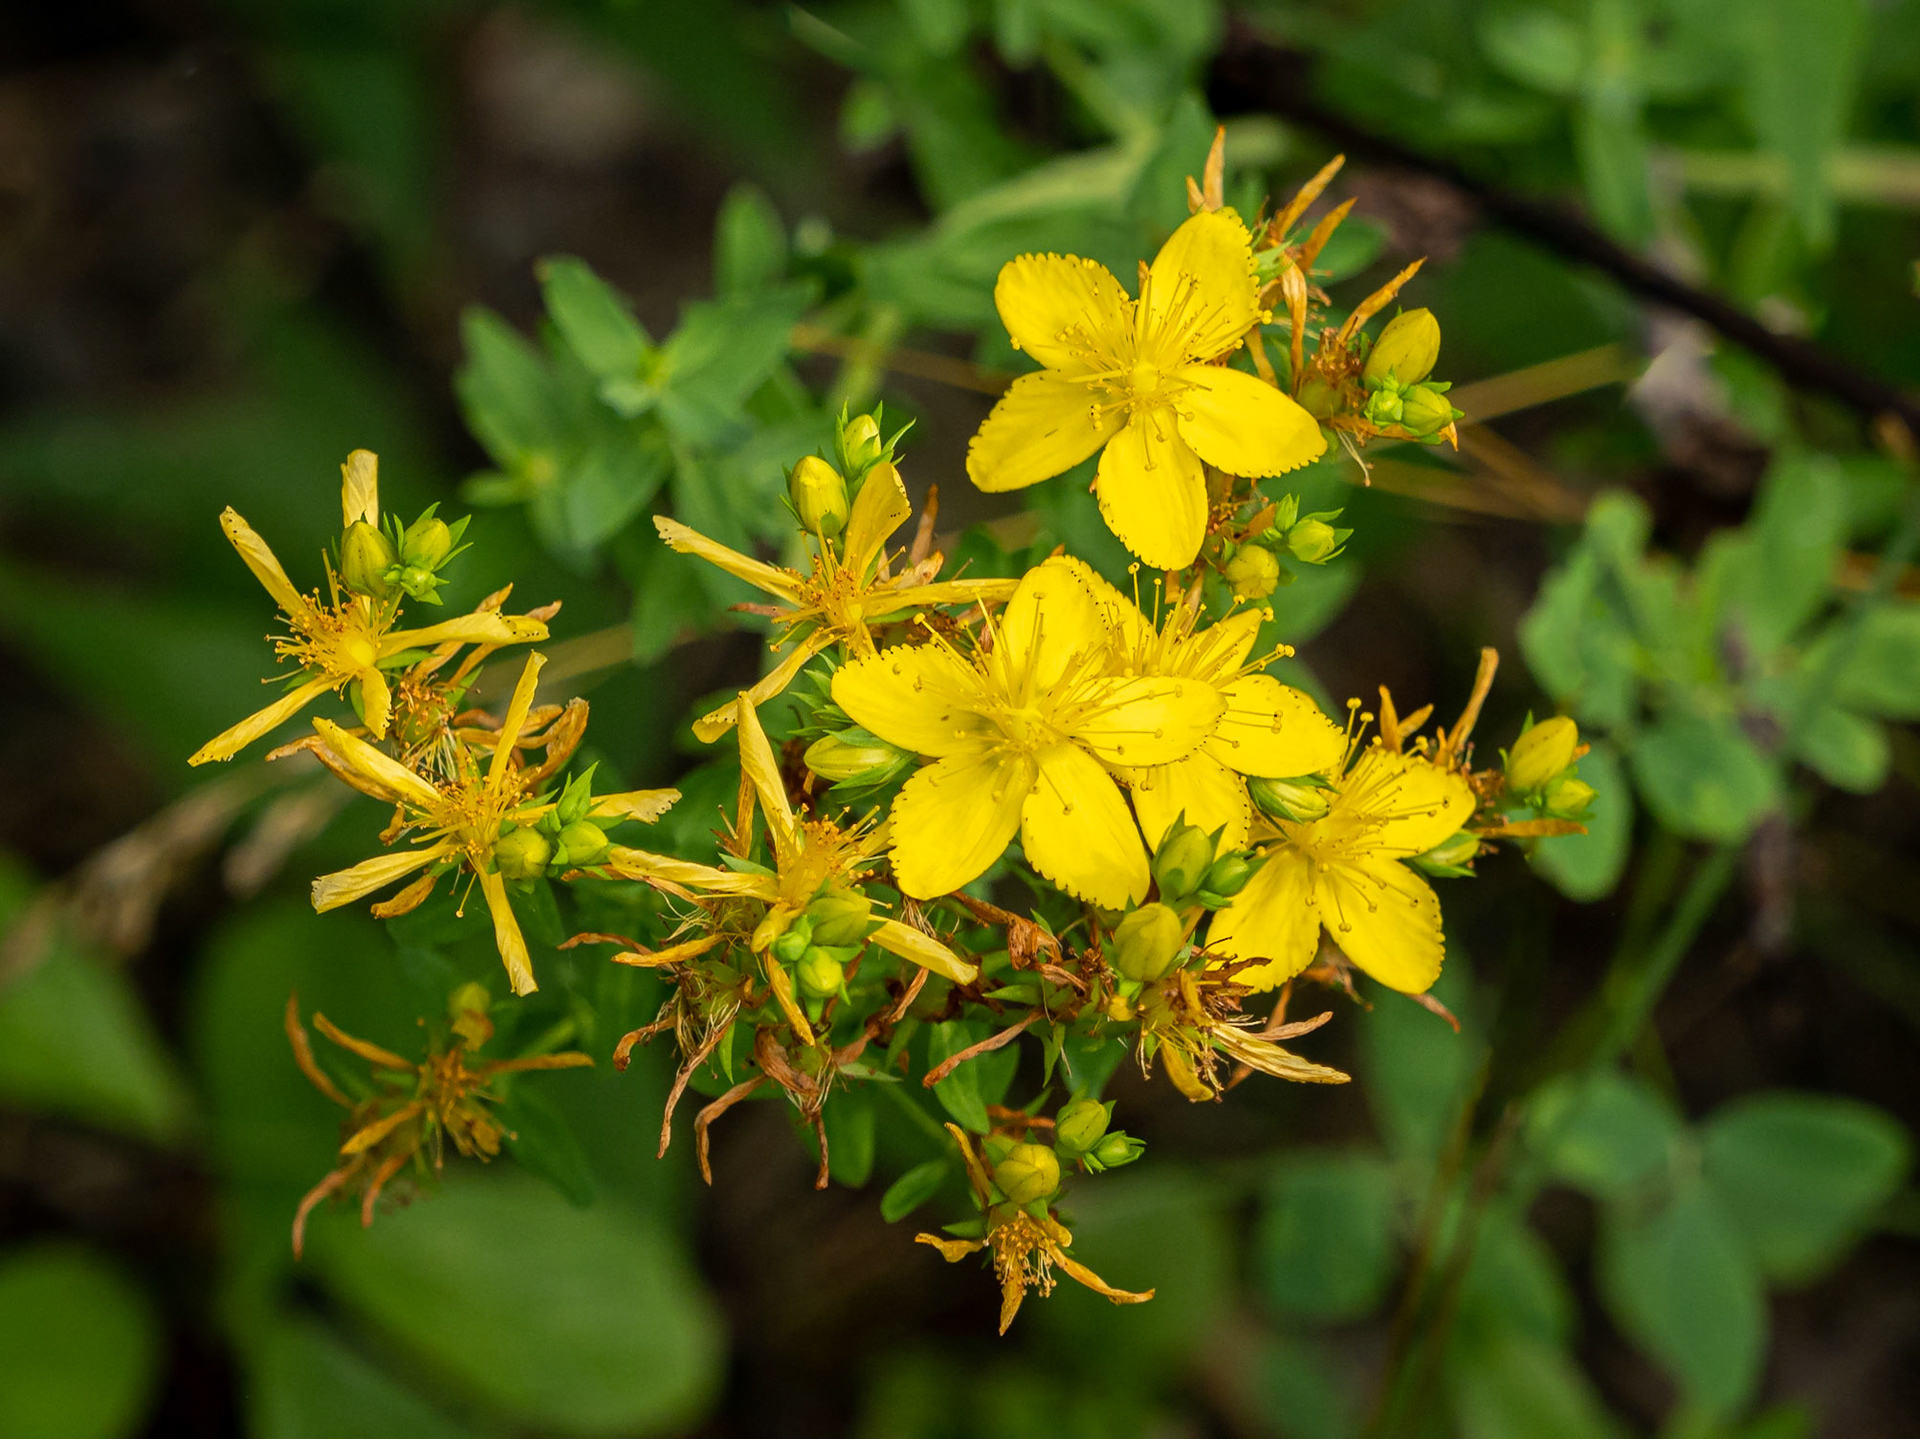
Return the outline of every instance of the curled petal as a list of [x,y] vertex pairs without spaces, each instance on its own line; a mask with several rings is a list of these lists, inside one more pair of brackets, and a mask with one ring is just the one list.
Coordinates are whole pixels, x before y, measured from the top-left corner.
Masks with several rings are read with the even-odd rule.
[[417,629],[392,631],[381,638],[379,647],[382,657],[409,649],[432,648],[443,643],[493,645],[545,641],[549,636],[548,626],[532,616],[504,615],[492,612],[476,612]]
[[[742,694],[755,706],[765,703],[783,692],[808,661],[833,643],[833,632],[819,628],[788,652],[768,674]],[[692,727],[696,737],[706,743],[712,743],[725,734],[736,721],[736,705],[731,701],[697,720]]]
[[741,765],[760,802],[778,862],[783,865],[797,855],[801,842],[800,830],[786,792],[777,762],[753,704],[743,694],[737,702],[736,712]]
[[512,696],[500,730],[494,744],[487,777],[487,788],[497,793],[505,781],[514,748],[525,726],[538,685],[539,674],[545,663],[545,656],[536,652],[529,654]]
[[515,994],[523,996],[537,989],[525,940],[506,894],[502,877],[497,872],[481,871],[478,880],[492,917],[497,948]]
[[700,558],[789,604],[799,604],[801,596],[797,576],[791,572],[744,555],[708,538],[681,522],[666,516],[654,516],[655,527],[662,539],[674,550]]
[[967,1240],[947,1238],[927,1233],[915,1235],[915,1242],[928,1245],[936,1249],[948,1263],[956,1262],[980,1251],[986,1247],[986,1240]]
[[1263,1040],[1233,1025],[1220,1025],[1208,1031],[1213,1045],[1234,1060],[1271,1076],[1297,1082],[1338,1084],[1349,1082],[1350,1076],[1341,1071],[1309,1061],[1268,1040]]
[[1088,1268],[1062,1251],[1055,1249],[1051,1255],[1052,1261],[1077,1282],[1117,1304],[1134,1304],[1148,1302],[1157,1292],[1151,1289],[1143,1292],[1124,1291],[1111,1286]]
[[342,466],[342,496],[343,530],[361,521],[377,526],[380,518],[378,495],[378,458],[373,452],[363,449],[355,449]]
[[604,864],[598,867],[624,878],[664,882],[707,894],[742,895],[771,898],[776,888],[772,879],[765,875],[740,873],[616,845],[612,847]]
[[682,797],[678,789],[666,788],[615,793],[596,797],[590,811],[590,817],[597,820],[635,820],[649,824],[657,820]]
[[244,562],[284,613],[294,616],[312,608],[311,602],[297,591],[268,545],[235,510],[230,507],[223,511],[219,521],[223,531]]
[[207,742],[189,758],[189,764],[197,766],[212,761],[227,761],[249,744],[269,733],[332,687],[325,677],[310,680]]
[[886,920],[871,937],[872,942],[893,953],[958,984],[970,983],[979,976],[977,967],[961,958],[937,939],[896,920]]
[[311,897],[316,912],[326,912],[354,902],[427,865],[446,852],[441,846],[423,849],[375,856],[345,870],[322,876],[312,882]]
[[360,672],[356,678],[360,687],[361,707],[368,731],[376,739],[386,738],[391,711],[391,690],[385,675],[375,666]]
[[406,802],[423,809],[430,809],[439,801],[439,792],[423,778],[365,741],[327,720],[315,719],[314,728],[329,752],[336,758],[358,788],[378,799]]

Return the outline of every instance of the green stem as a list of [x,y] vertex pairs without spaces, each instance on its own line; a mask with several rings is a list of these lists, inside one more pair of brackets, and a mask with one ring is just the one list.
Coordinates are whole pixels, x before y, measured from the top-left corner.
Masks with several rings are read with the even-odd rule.
[[1588,1063],[1595,1068],[1609,1064],[1633,1043],[1732,879],[1739,847],[1725,844],[1711,851],[1694,872],[1657,938],[1643,953],[1638,962],[1618,965],[1608,977],[1604,988],[1610,1015]]

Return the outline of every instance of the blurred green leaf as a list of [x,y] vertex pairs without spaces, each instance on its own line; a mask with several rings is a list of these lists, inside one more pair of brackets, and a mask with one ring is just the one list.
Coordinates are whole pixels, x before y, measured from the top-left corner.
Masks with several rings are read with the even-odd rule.
[[140,1432],[158,1372],[160,1338],[148,1300],[116,1267],[94,1252],[71,1244],[51,1244],[7,1252],[0,1260],[0,1431],[10,1439],[122,1439]]
[[1360,1154],[1287,1157],[1267,1192],[1253,1242],[1266,1300],[1282,1314],[1321,1321],[1353,1320],[1370,1311],[1382,1295],[1395,1267],[1395,1193],[1387,1164]]
[[1675,712],[1660,719],[1636,736],[1630,751],[1636,780],[1651,812],[1664,826],[1683,836],[1724,844],[1742,840],[1777,801],[1773,769],[1732,721]]
[[[1366,1070],[1365,1097],[1385,1146],[1397,1158],[1413,1158],[1428,1164],[1438,1155],[1456,1119],[1484,1047],[1470,1032],[1457,1035],[1444,1020],[1394,992],[1370,989],[1372,1008],[1360,1015],[1360,1037]],[[1456,949],[1433,990],[1435,997],[1465,1015],[1472,988],[1466,960]]]
[[1566,1343],[1573,1330],[1575,1302],[1552,1249],[1511,1205],[1495,1202],[1481,1214],[1476,1231],[1472,1261],[1462,1291],[1463,1314],[1474,1316],[1474,1320],[1556,1345]]
[[[1920,602],[1905,600],[1885,600],[1860,619],[1860,632],[1842,667],[1835,686],[1835,698],[1847,707],[1886,719],[1908,721],[1920,719]],[[1826,646],[1838,642],[1844,619],[1808,653],[1808,669],[1818,670]]]
[[823,1111],[831,1176],[835,1181],[853,1188],[863,1187],[871,1176],[875,1152],[875,1116],[871,1094],[863,1090],[841,1088],[832,1095]]
[[563,1115],[537,1086],[516,1078],[497,1086],[505,1092],[497,1114],[511,1134],[507,1144],[515,1160],[531,1172],[549,1181],[575,1205],[586,1206],[595,1202],[596,1188],[589,1160]]
[[946,1159],[927,1160],[909,1170],[891,1185],[882,1196],[880,1207],[882,1218],[889,1223],[893,1223],[913,1212],[936,1195],[951,1174],[952,1167]]
[[1257,1357],[1256,1391],[1267,1414],[1283,1417],[1281,1432],[1288,1439],[1350,1439],[1359,1433],[1356,1398],[1343,1383],[1332,1346],[1300,1339],[1275,1337],[1261,1344]]
[[1577,765],[1577,777],[1596,791],[1586,821],[1587,833],[1540,839],[1531,857],[1533,867],[1569,898],[1589,904],[1614,892],[1630,855],[1633,829],[1632,792],[1624,769],[1612,747],[1605,740],[1597,741]]
[[787,267],[787,238],[781,218],[770,199],[757,187],[742,182],[728,192],[715,224],[715,255],[716,293],[724,299],[751,295],[771,289],[784,277]]
[[1826,603],[1847,533],[1847,495],[1837,467],[1823,456],[1787,453],[1776,459],[1765,481],[1753,516],[1742,530],[1718,532],[1701,563],[1702,582],[1717,591],[1715,599],[1722,623],[1736,624],[1744,649],[1760,664],[1780,648]]
[[1827,173],[1828,159],[1843,138],[1852,111],[1867,34],[1867,7],[1863,0],[1749,0],[1728,13],[1745,67],[1746,119],[1763,145],[1787,157],[1793,176],[1791,192],[1803,233],[1811,244],[1823,248],[1832,238],[1832,202]]
[[1555,1178],[1600,1198],[1626,1198],[1665,1174],[1683,1129],[1667,1105],[1642,1079],[1612,1071],[1557,1076],[1541,1087],[1529,1103],[1526,1124],[1528,1145]]
[[582,261],[569,255],[543,259],[536,266],[546,308],[564,340],[588,371],[603,380],[636,380],[651,347],[646,332],[634,316],[628,303]]
[[513,470],[542,452],[552,452],[560,444],[562,432],[555,381],[535,347],[493,312],[473,306],[461,317],[466,360],[457,373],[455,385],[468,425],[498,464]]
[[1606,1410],[1592,1384],[1569,1353],[1552,1342],[1518,1330],[1497,1327],[1465,1331],[1450,1349],[1445,1379],[1460,1439],[1613,1439],[1625,1430]]
[[320,1322],[305,1318],[277,1320],[264,1335],[256,1335],[248,1392],[249,1430],[258,1439],[388,1439],[405,1434],[410,1439],[460,1439],[472,1432],[451,1421]]
[[1879,1109],[1837,1096],[1776,1092],[1743,1097],[1717,1110],[1701,1127],[1703,1175],[1721,1210],[1729,1216],[1763,1272],[1777,1282],[1802,1283],[1821,1274],[1870,1223],[1875,1212],[1899,1187],[1911,1161],[1909,1140],[1898,1122]]
[[1830,704],[1816,707],[1796,738],[1794,755],[1834,786],[1861,794],[1873,793],[1884,783],[1891,764],[1891,745],[1883,725]]

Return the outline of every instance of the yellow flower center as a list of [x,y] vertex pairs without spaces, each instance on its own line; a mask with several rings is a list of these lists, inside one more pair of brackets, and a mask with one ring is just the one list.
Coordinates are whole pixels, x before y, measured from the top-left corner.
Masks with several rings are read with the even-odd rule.
[[1133,398],[1137,400],[1151,397],[1161,386],[1162,374],[1159,366],[1144,360],[1136,360],[1128,374],[1128,386]]

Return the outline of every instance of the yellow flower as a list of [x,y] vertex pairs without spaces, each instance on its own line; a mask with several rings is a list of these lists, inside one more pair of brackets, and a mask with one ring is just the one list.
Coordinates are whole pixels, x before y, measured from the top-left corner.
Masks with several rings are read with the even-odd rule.
[[1339,762],[1346,750],[1346,732],[1324,716],[1307,695],[1264,673],[1249,659],[1260,627],[1269,611],[1244,608],[1209,626],[1199,627],[1199,587],[1173,599],[1156,626],[1123,594],[1078,560],[1059,560],[1081,574],[1115,633],[1111,672],[1118,675],[1193,678],[1219,690],[1226,710],[1212,735],[1192,755],[1167,765],[1121,769],[1149,845],[1155,847],[1183,812],[1187,822],[1208,833],[1222,828],[1221,852],[1244,847],[1253,812],[1243,775],[1285,779],[1326,770]]
[[1472,814],[1476,803],[1467,780],[1420,757],[1377,746],[1365,751],[1336,785],[1326,817],[1308,824],[1276,821],[1264,866],[1242,892],[1213,918],[1208,948],[1223,957],[1271,961],[1235,974],[1237,983],[1269,989],[1305,969],[1314,958],[1322,925],[1354,964],[1385,985],[1409,993],[1422,993],[1439,977],[1444,953],[1440,905],[1428,882],[1400,861],[1428,851],[1452,835]]
[[[528,617],[478,612],[419,629],[395,630],[399,605],[343,592],[329,569],[330,604],[296,590],[271,548],[230,506],[221,514],[221,527],[244,562],[279,606],[291,635],[275,641],[277,655],[300,666],[299,683],[287,694],[209,741],[188,759],[192,765],[228,759],[305,708],[321,695],[358,682],[364,721],[375,739],[386,738],[392,697],[383,663],[404,652],[449,642],[494,645],[545,640],[549,631],[542,622]],[[346,523],[378,523],[376,461],[369,451],[355,451],[343,469],[342,508]]]
[[[514,763],[515,745],[525,727],[544,657],[535,653],[528,658],[484,771],[470,761],[463,773],[439,787],[350,732],[326,720],[314,720],[330,768],[365,793],[400,807],[403,816],[395,831],[420,831],[428,843],[418,848],[378,856],[312,882],[314,909],[324,913],[362,898],[403,877],[435,864],[462,863],[481,887],[493,921],[497,946],[516,995],[537,989],[528,951],[493,855],[505,821],[530,826],[552,807],[530,801],[528,774]],[[586,816],[593,821],[656,820],[680,795],[671,789],[597,796]],[[422,877],[375,913],[391,916],[416,906],[432,890],[434,875]]]
[[1114,677],[1107,671],[1113,631],[1075,564],[1056,558],[1023,577],[997,627],[989,629],[992,645],[967,661],[943,643],[895,647],[841,667],[833,677],[833,698],[858,724],[897,746],[935,759],[909,779],[891,809],[892,861],[901,889],[919,899],[959,890],[991,866],[1018,831],[1029,864],[1070,894],[1113,909],[1144,898],[1149,884],[1148,854],[1118,786],[1103,766],[1156,766],[1187,759],[1213,734],[1226,706],[1214,686],[1192,677]]
[[[876,866],[875,857],[886,844],[884,829],[870,828],[846,830],[827,820],[801,821],[790,805],[774,753],[749,699],[743,694],[734,702],[742,769],[766,821],[775,863],[773,874],[728,870],[615,845],[602,869],[621,877],[656,882],[710,896],[741,896],[761,901],[768,909],[750,939],[781,1010],[803,1042],[813,1043],[813,1031],[796,1001],[791,974],[769,954],[772,944],[827,885],[850,889]],[[891,918],[881,922],[869,939],[882,948],[959,984],[971,983],[978,969],[928,934]],[[748,809],[740,826],[744,832],[752,816]]]
[[[855,498],[839,545],[824,537],[808,575],[746,556],[667,516],[655,516],[655,527],[672,549],[697,556],[765,592],[780,602],[766,611],[784,631],[775,647],[799,640],[783,660],[745,694],[755,706],[780,694],[809,660],[837,642],[857,655],[875,652],[868,624],[897,619],[908,611],[931,606],[1000,601],[1013,592],[1011,579],[961,579],[934,583],[940,559],[919,559],[900,575],[892,574],[884,543],[912,513],[909,498],[895,466],[884,461],[872,467]],[[698,738],[712,743],[734,723],[735,707],[732,702],[699,719],[693,727]]]
[[1310,462],[1325,450],[1316,421],[1287,395],[1250,374],[1212,363],[1236,349],[1261,316],[1249,233],[1232,210],[1203,211],[1184,222],[1142,274],[1140,299],[1132,301],[1112,274],[1094,260],[1048,254],[1019,256],[1000,271],[994,301],[1014,343],[1046,367],[1014,381],[969,445],[968,475],[984,491],[1012,490],[1058,475],[1104,448],[1094,485],[1109,528],[1144,562],[1166,570],[1191,565],[1207,532],[1208,504],[1202,462],[1247,478],[1278,475]]

